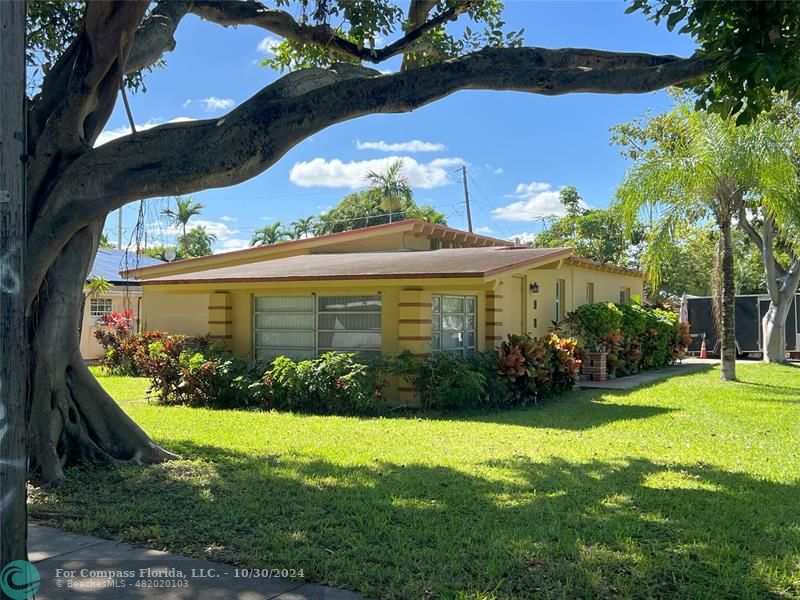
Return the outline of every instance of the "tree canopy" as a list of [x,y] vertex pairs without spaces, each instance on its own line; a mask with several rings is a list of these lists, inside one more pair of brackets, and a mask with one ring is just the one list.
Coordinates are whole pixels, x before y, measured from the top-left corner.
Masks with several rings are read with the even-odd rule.
[[317,230],[318,234],[332,233],[357,229],[406,219],[417,219],[440,224],[447,224],[445,216],[429,206],[417,206],[410,197],[399,198],[391,204],[387,204],[383,188],[371,188],[346,195],[335,207],[320,215]]

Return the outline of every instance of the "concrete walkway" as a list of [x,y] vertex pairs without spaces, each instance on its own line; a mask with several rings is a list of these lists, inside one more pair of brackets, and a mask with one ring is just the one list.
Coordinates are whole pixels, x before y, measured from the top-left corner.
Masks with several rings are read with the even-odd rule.
[[596,389],[625,390],[634,388],[654,382],[663,379],[675,376],[684,375],[712,368],[713,363],[705,362],[687,362],[675,366],[653,371],[648,371],[634,375],[603,381],[582,381],[578,382],[578,387],[582,389]]
[[[347,591],[280,577],[272,577],[265,567],[259,577],[254,577],[255,573],[225,564],[204,560],[194,559],[97,538],[69,533],[54,528],[30,524],[28,537],[29,559],[37,567],[41,580],[40,591],[34,596],[38,600],[58,600],[75,597],[121,600],[152,598],[167,600],[364,600],[363,596]],[[294,565],[273,565],[279,569],[292,569]]]

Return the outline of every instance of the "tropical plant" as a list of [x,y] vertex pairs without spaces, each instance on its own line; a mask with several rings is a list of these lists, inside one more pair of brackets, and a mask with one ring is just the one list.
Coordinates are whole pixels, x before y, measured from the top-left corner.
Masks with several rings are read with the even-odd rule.
[[536,247],[571,247],[580,256],[604,263],[611,263],[624,266],[637,266],[635,253],[643,237],[642,228],[639,223],[634,223],[628,234],[620,211],[613,209],[583,209],[580,204],[581,199],[574,187],[570,188],[575,192],[564,193],[569,187],[561,191],[561,200],[567,212],[565,216],[550,221],[545,229],[534,237],[532,245]]
[[201,203],[194,202],[191,197],[182,198],[176,196],[176,206],[175,210],[168,208],[162,210],[161,214],[168,218],[171,225],[180,228],[181,232],[180,240],[182,240],[182,246],[185,255],[188,255],[188,244],[190,240],[187,237],[187,228],[189,220],[193,217],[199,215],[204,207]]
[[678,102],[672,112],[614,127],[614,140],[623,146],[623,154],[634,160],[617,191],[617,204],[629,229],[637,222],[644,208],[655,210],[650,221],[643,261],[656,287],[664,269],[665,258],[671,255],[674,233],[680,225],[711,219],[720,233],[717,251],[718,302],[723,380],[735,380],[735,325],[734,321],[735,279],[732,231],[735,219],[748,197],[760,197],[769,202],[769,210],[783,210],[782,195],[786,180],[793,176],[794,168],[785,153],[785,148],[771,138],[764,126],[737,127],[733,120],[726,120],[715,114],[693,111],[685,102]]
[[[315,231],[315,235],[325,234],[358,229],[390,222],[390,211],[382,207],[383,197],[379,190],[371,188],[348,194],[338,204],[320,216]],[[429,205],[418,206],[411,200],[403,200],[397,213],[401,214],[403,218],[411,218],[423,220],[433,223],[446,224],[445,216]]]
[[116,246],[110,242],[108,237],[106,233],[101,233],[99,242],[98,247],[102,249],[112,249]]
[[194,227],[178,240],[186,258],[204,256],[212,254],[213,250],[212,246],[217,239],[216,235],[207,231],[204,225],[199,225]]
[[313,216],[299,218],[290,224],[291,231],[295,239],[302,239],[310,237],[314,235],[317,223],[317,219]]
[[260,228],[256,229],[252,236],[250,245],[255,246],[272,245],[278,243],[287,239],[287,232],[284,230],[280,221],[277,221],[269,225],[266,225]]
[[389,212],[389,223],[393,222],[393,216],[395,212],[400,210],[404,204],[413,204],[413,191],[408,180],[403,174],[403,160],[395,160],[389,164],[385,172],[381,173],[370,171],[365,178],[373,189],[378,191],[381,197],[381,208]]
[[[97,298],[109,292],[114,285],[101,276],[93,276],[89,278],[84,286],[84,293],[81,305],[81,315],[83,315],[85,310],[85,303],[88,298]],[[78,327],[79,337],[82,333],[83,318],[80,318]]]

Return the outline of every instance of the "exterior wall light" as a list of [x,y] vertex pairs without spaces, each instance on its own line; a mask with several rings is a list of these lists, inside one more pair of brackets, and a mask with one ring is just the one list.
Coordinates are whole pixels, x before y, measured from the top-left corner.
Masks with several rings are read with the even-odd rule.
[[533,294],[539,293],[539,284],[536,282],[533,283],[529,285],[531,293],[535,293]]

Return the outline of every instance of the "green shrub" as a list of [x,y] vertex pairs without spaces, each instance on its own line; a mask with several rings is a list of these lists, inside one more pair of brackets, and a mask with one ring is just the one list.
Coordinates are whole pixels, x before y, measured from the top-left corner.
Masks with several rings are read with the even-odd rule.
[[622,329],[623,325],[623,312],[619,306],[609,302],[605,303],[584,304],[565,316],[563,327],[572,335],[579,340],[587,351],[606,351],[605,347],[608,342],[607,337],[610,332]]
[[250,389],[270,408],[307,412],[341,414],[366,414],[378,411],[384,404],[382,391],[385,385],[380,366],[356,361],[357,355],[350,353],[328,352],[315,359],[296,362],[286,357],[276,358],[261,380],[251,385]]
[[444,352],[437,352],[423,358],[419,358],[408,352],[404,352],[392,361],[392,369],[394,373],[406,378],[418,391],[422,410],[454,410],[476,408],[483,402],[486,377],[481,372],[470,367],[468,360],[460,355]]
[[678,323],[678,315],[671,311],[634,304],[595,303],[583,305],[565,317],[565,328],[573,335],[590,351],[607,351],[607,366],[609,378],[633,374],[642,370],[663,368],[682,358],[689,341],[685,326]]
[[220,342],[212,342],[206,338],[190,338],[183,336],[168,336],[149,345],[145,356],[137,356],[138,367],[143,375],[150,378],[158,401],[167,404],[181,404],[191,406],[230,408],[246,405],[246,396],[241,395],[241,386],[236,382],[247,369],[247,364],[226,351]]
[[507,380],[512,390],[515,404],[522,405],[536,402],[540,399],[572,388],[577,380],[581,364],[580,351],[575,340],[548,334],[537,340],[528,334],[524,335],[509,334],[507,339],[501,343],[497,356],[497,369],[499,374]]

